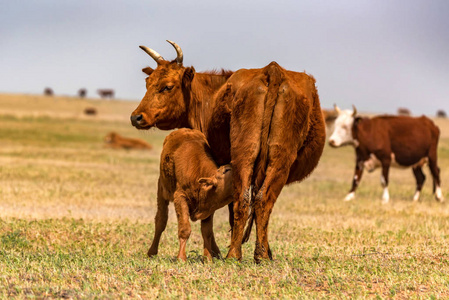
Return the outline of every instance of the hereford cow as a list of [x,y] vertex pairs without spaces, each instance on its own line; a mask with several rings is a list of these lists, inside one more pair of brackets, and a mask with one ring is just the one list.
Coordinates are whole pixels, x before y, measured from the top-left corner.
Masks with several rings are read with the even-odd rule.
[[94,107],[87,107],[84,109],[84,113],[87,115],[95,116],[97,113],[97,109]]
[[[290,183],[302,180],[311,173],[316,166],[321,155],[325,141],[325,127],[314,78],[306,74],[285,70],[274,61],[262,69],[242,69],[234,72],[197,73],[193,67],[184,67],[182,49],[170,40],[178,55],[174,61],[166,61],[154,50],[142,46],[140,47],[157,62],[157,69],[145,68],[147,92],[131,116],[132,125],[139,129],[148,129],[154,127],[165,130],[183,127],[197,129],[204,133],[211,148],[213,157],[219,165],[231,163],[233,171],[234,203],[234,214],[230,249],[226,257],[241,259],[242,255],[241,248],[245,224],[248,219],[249,207],[254,207],[256,228],[256,245],[254,255],[256,261],[271,258],[267,235],[269,218],[276,200],[284,185]],[[229,88],[231,97],[223,97]]]
[[364,118],[357,116],[355,106],[352,110],[341,110],[335,105],[338,116],[335,122],[335,129],[329,139],[330,146],[337,147],[348,145],[354,145],[356,153],[356,167],[351,190],[344,200],[348,201],[354,199],[355,191],[361,180],[363,169],[367,168],[369,172],[378,167],[382,167],[381,182],[384,189],[382,200],[385,204],[389,201],[388,178],[390,166],[411,167],[417,183],[416,191],[413,200],[418,202],[425,177],[422,171],[422,167],[427,161],[433,178],[435,198],[439,201],[444,200],[440,185],[440,171],[437,165],[437,150],[439,135],[439,130],[430,119],[424,116],[417,118],[402,116],[379,116],[371,118]]
[[397,115],[402,116],[411,116],[411,113],[409,109],[405,108],[398,108],[397,111]]
[[97,92],[101,98],[114,98],[114,90],[110,89],[98,89]]
[[447,118],[447,115],[445,111],[443,110],[438,110],[436,114],[437,117],[440,118]]
[[210,259],[214,257],[220,257],[220,251],[215,241],[213,230],[213,215],[216,210],[232,202],[232,174],[230,164],[218,167],[212,157],[210,149],[204,134],[197,130],[183,128],[170,133],[164,141],[160,162],[160,175],[158,183],[157,210],[155,221],[155,232],[152,244],[147,255],[151,257],[157,254],[161,234],[165,230],[168,218],[168,208],[169,202],[174,202],[175,209],[178,221],[178,236],[180,245],[178,259],[186,261],[186,244],[191,232],[189,217],[192,221],[201,220],[201,230],[204,242],[204,255]]
[[110,132],[109,134],[105,136],[104,140],[107,146],[113,148],[134,149],[138,149],[151,150],[152,146],[145,141],[140,139],[124,137],[115,132]]

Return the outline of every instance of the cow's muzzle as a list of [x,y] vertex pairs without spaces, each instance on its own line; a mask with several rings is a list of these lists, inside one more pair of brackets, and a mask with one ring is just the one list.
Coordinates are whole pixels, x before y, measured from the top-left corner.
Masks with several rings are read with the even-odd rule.
[[130,119],[133,126],[138,127],[139,127],[139,124],[140,126],[143,120],[143,115],[141,114],[137,115],[131,115]]

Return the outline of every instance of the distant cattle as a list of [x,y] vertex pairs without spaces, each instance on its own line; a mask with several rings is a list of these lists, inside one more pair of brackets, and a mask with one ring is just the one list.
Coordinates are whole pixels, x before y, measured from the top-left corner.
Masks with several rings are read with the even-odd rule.
[[78,96],[81,98],[85,98],[87,94],[87,90],[84,88],[82,88],[78,90]]
[[97,114],[97,109],[93,107],[87,107],[84,109],[84,113],[87,115],[91,115],[92,116]]
[[410,110],[406,108],[398,108],[397,113],[400,116],[410,116],[411,114]]
[[232,163],[234,196],[231,243],[227,257],[241,259],[244,228],[249,216],[249,208],[254,207],[256,228],[256,242],[254,256],[256,263],[262,259],[271,259],[272,255],[268,241],[268,224],[273,207],[284,185],[303,180],[314,170],[321,156],[325,141],[325,126],[314,78],[308,74],[286,70],[273,61],[261,69],[241,69],[235,72],[215,72],[197,73],[194,68],[183,66],[183,56],[181,48],[174,42],[168,41],[176,49],[177,57],[174,61],[166,61],[155,50],[142,46],[140,47],[158,63],[156,70],[149,67],[142,70],[148,75],[146,79],[147,91],[141,102],[131,115],[132,125],[139,129],[148,129],[155,127],[165,130],[183,127],[197,129],[204,133],[211,148],[213,157],[219,165]]
[[218,167],[212,157],[211,151],[204,135],[200,131],[182,128],[171,133],[165,138],[160,160],[160,174],[158,182],[157,209],[155,220],[155,231],[153,241],[147,255],[151,257],[157,254],[161,235],[166,227],[168,216],[168,208],[169,202],[174,202],[178,223],[179,252],[177,258],[186,261],[186,244],[191,232],[189,217],[192,221],[201,220],[201,230],[204,242],[204,256],[209,258],[221,256],[219,248],[216,243],[213,231],[213,215],[216,210],[232,202],[232,173],[230,165]]
[[437,117],[440,118],[446,118],[447,116],[446,112],[443,110],[438,110],[436,114]]
[[352,110],[341,110],[335,105],[338,116],[335,122],[335,129],[329,139],[330,146],[335,147],[346,145],[354,146],[356,154],[356,161],[355,172],[351,189],[345,200],[349,201],[355,198],[355,191],[361,180],[363,169],[367,168],[369,172],[378,167],[382,167],[381,182],[384,189],[382,200],[385,204],[389,201],[388,180],[390,166],[405,167],[411,167],[417,183],[416,190],[413,200],[418,202],[425,177],[422,171],[423,164],[428,163],[433,178],[435,198],[439,201],[445,200],[440,187],[440,170],[437,165],[437,150],[440,130],[430,119],[424,116],[417,118],[402,116],[379,116],[371,118],[364,118],[357,116],[355,106]]
[[50,88],[48,87],[44,89],[44,95],[47,96],[53,96],[54,94],[53,90]]
[[98,89],[97,92],[101,98],[114,98],[114,90],[110,89]]
[[150,150],[153,148],[150,144],[143,140],[135,138],[132,138],[124,137],[115,132],[110,132],[104,139],[106,145],[112,148],[134,149],[139,149]]

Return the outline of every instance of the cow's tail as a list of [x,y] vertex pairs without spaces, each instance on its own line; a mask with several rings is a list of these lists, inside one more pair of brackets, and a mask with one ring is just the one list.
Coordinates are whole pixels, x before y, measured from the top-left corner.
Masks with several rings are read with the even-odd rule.
[[260,152],[255,162],[253,175],[252,186],[250,212],[242,243],[248,242],[251,233],[252,227],[256,217],[255,213],[254,204],[258,197],[262,197],[262,185],[265,179],[268,162],[268,141],[270,134],[275,105],[277,104],[279,88],[283,80],[283,73],[281,68],[275,61],[266,66],[263,71],[266,77],[266,84],[268,88],[264,103],[264,108],[260,141]]

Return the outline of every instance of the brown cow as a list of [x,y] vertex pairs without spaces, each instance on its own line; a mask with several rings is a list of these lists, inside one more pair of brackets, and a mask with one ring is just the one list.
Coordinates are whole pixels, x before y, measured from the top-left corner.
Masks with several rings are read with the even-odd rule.
[[346,145],[354,145],[356,153],[356,167],[351,189],[344,201],[354,200],[356,189],[360,182],[364,167],[371,171],[378,167],[382,167],[381,183],[384,188],[383,203],[389,202],[388,179],[390,166],[411,167],[417,182],[416,192],[413,200],[418,201],[425,178],[421,167],[428,162],[434,183],[434,193],[438,201],[444,200],[440,185],[440,171],[437,165],[437,150],[440,131],[431,120],[424,116],[417,118],[402,116],[379,116],[371,118],[357,117],[355,106],[352,110],[341,110],[335,105],[338,116],[335,123],[335,128],[329,140],[330,146],[335,147]]
[[114,98],[114,90],[110,89],[98,89],[97,92],[101,98]]
[[87,107],[84,109],[84,113],[87,115],[91,115],[93,116],[97,114],[97,109],[94,107]]
[[47,96],[53,96],[54,94],[53,90],[51,88],[47,87],[44,89],[44,95]]
[[201,230],[204,242],[204,255],[210,259],[214,257],[220,257],[220,251],[215,241],[213,230],[213,215],[216,210],[232,202],[232,173],[230,165],[218,167],[212,157],[210,149],[204,134],[197,130],[183,128],[170,133],[164,141],[160,162],[160,175],[158,183],[158,194],[157,199],[158,207],[155,219],[155,232],[152,244],[147,255],[151,257],[157,254],[161,235],[166,227],[168,216],[168,203],[173,201],[178,221],[178,234],[180,246],[178,256],[180,260],[186,260],[186,244],[191,232],[189,217],[192,221],[201,220]]
[[[184,67],[182,63],[183,57],[180,47],[169,40],[178,53],[176,60],[170,62],[165,60],[154,50],[141,46],[157,63],[157,69],[146,68],[142,70],[150,76],[146,80],[147,93],[131,116],[131,122],[137,129],[148,129],[154,127],[166,130],[183,127],[197,129],[205,134],[215,160],[219,165],[231,162],[233,171],[234,201],[234,218],[230,248],[227,257],[241,259],[242,255],[241,248],[245,224],[247,220],[250,206],[254,205],[256,226],[256,246],[254,256],[256,261],[271,258],[267,235],[269,218],[274,204],[284,185],[301,180],[308,176],[316,166],[321,155],[325,141],[325,127],[314,78],[306,74],[285,70],[274,62],[261,69],[242,69],[234,73],[226,72],[220,74],[196,73],[193,67]],[[231,97],[222,97],[230,87]]]
[[151,150],[153,146],[149,144],[145,141],[140,139],[124,137],[115,132],[110,132],[109,134],[105,136],[104,140],[107,146],[113,148],[134,149],[138,149]]
[[406,108],[398,108],[397,111],[397,115],[402,116],[410,116],[411,114],[410,110]]
[[438,110],[436,114],[437,117],[440,118],[446,118],[447,116],[446,112],[443,110]]

